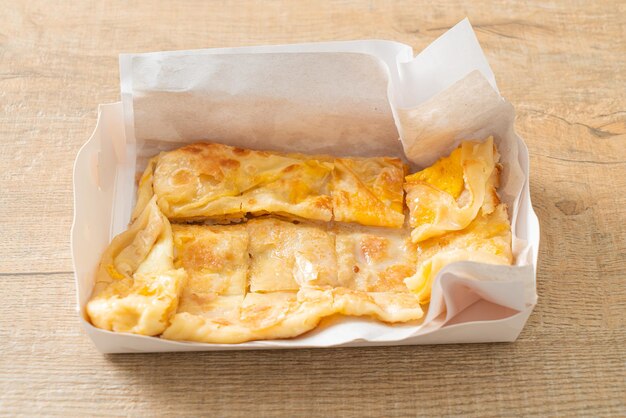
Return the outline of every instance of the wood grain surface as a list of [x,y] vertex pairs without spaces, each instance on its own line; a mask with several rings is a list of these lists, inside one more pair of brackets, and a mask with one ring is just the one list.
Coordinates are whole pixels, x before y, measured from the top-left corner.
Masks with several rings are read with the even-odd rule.
[[[0,415],[131,416],[159,415],[270,416],[519,416],[626,416],[626,3],[622,1],[439,1],[230,2],[226,1],[166,3],[97,1],[63,2],[1,0],[0,5],[0,399]],[[517,343],[497,344],[142,355],[99,355],[78,324],[69,242],[72,209],[71,168],[77,152],[95,126],[97,104],[119,100],[118,53],[311,41],[381,38],[408,43],[418,51],[468,15],[497,77],[501,92],[517,107],[516,128],[529,146],[531,158],[531,196],[542,227],[538,277],[539,303]]]

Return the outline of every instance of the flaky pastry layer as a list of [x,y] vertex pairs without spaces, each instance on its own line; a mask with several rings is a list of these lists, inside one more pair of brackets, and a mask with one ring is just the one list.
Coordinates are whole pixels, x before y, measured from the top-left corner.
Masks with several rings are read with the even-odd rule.
[[354,159],[248,150],[214,143],[198,143],[161,154],[150,161],[140,181],[135,218],[154,193],[163,214],[173,221],[196,221],[211,220],[224,223],[242,220],[247,214],[254,215],[274,214],[293,219],[352,222],[367,225],[401,227],[404,223],[402,183],[407,168],[398,158],[364,158]]

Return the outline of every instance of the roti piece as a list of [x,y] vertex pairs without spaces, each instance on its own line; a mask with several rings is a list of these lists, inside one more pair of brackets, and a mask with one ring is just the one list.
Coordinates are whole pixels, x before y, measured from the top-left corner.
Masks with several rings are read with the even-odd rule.
[[244,295],[247,287],[247,274],[249,258],[247,253],[248,245],[248,235],[244,225],[215,226],[193,225],[173,225],[175,255],[174,264],[177,268],[184,268],[188,275],[188,283],[185,290],[192,289],[193,293],[202,294],[233,295]]
[[[345,225],[328,233],[325,227],[313,223],[294,223],[274,218],[256,218],[243,225],[214,226],[175,226],[175,240],[188,240],[186,251],[204,253],[207,250],[191,250],[196,245],[220,245],[214,242],[222,238],[229,245],[234,241],[226,237],[232,229],[237,236],[244,227],[250,240],[246,256],[251,255],[249,266],[250,292],[244,295],[222,296],[212,293],[214,289],[196,278],[196,270],[203,265],[211,265],[219,250],[210,251],[210,257],[197,258],[188,272],[191,278],[181,297],[178,311],[163,336],[165,339],[211,343],[237,343],[252,340],[291,338],[315,328],[321,319],[337,313],[350,316],[369,316],[386,322],[405,322],[421,318],[423,313],[416,295],[410,293],[402,280],[415,271],[414,252],[407,251],[412,244],[405,230]],[[341,284],[336,275],[335,238],[339,239],[338,248],[352,248],[343,252],[344,257],[360,257],[358,263],[363,266],[363,273],[357,275],[340,269],[340,274],[346,275]],[[339,245],[345,239],[345,247]],[[407,248],[398,248],[405,243]],[[351,290],[340,285],[351,286]]]
[[290,217],[327,221],[332,219],[332,203],[328,189],[333,163],[322,157],[314,158],[297,154],[291,155],[249,150],[213,143],[196,143],[161,155],[155,165],[153,180],[154,193],[158,196],[158,204],[167,217],[174,220],[211,220],[224,221],[241,220],[246,213],[258,214],[273,213]]
[[336,238],[336,249],[338,269],[338,281],[341,286],[349,289],[367,292],[408,292],[404,279],[415,274],[416,256],[416,246],[411,242],[408,232],[404,229],[359,226],[361,225],[335,225],[333,229]]
[[131,222],[133,222],[137,219],[154,196],[153,185],[153,179],[154,169],[159,158],[159,156],[155,156],[149,160],[147,166],[138,182],[137,195],[136,203],[131,216]]
[[400,227],[404,224],[403,193],[402,184],[407,167],[398,158],[338,158],[248,150],[215,143],[198,143],[161,154],[150,161],[139,183],[137,204],[134,215],[140,211],[147,199],[156,193],[160,208],[169,219],[176,221],[212,221],[223,223],[243,220],[246,214],[259,215],[272,214],[292,219],[327,221],[353,222],[365,225]]
[[176,310],[178,299],[187,276],[184,270],[174,268],[172,249],[172,232],[169,222],[160,212],[153,198],[127,230],[114,238],[103,254],[96,276],[92,297],[86,306],[86,313],[94,326],[107,330],[148,335],[159,335],[167,326],[170,318]]
[[406,322],[422,318],[423,313],[418,296],[412,293],[390,292],[369,292],[355,291],[344,288],[337,288],[333,290],[334,302],[334,307],[336,312],[344,315],[353,316],[369,316],[382,321],[391,323],[400,322]]
[[493,138],[489,137],[486,141],[480,143],[468,141],[464,143],[447,157],[442,158],[432,166],[406,177],[405,187],[407,204],[410,214],[409,223],[412,228],[411,237],[414,242],[419,242],[433,237],[440,236],[450,231],[458,231],[468,226],[482,208],[488,214],[499,202],[496,190],[499,178],[498,154],[493,142]]
[[453,262],[462,261],[471,261],[491,264],[510,265],[513,261],[511,242],[511,230],[506,205],[500,204],[489,214],[480,213],[464,230],[450,232],[442,236],[431,238],[418,243],[418,263],[415,275],[405,280],[407,287],[417,294],[421,303],[427,303],[430,299],[432,284],[438,272],[445,266]]
[[404,223],[403,182],[407,167],[397,158],[382,158],[338,158],[334,160],[334,168],[332,174],[331,191],[333,202],[334,220],[341,222],[355,222],[363,225],[382,226],[398,228],[402,227]]
[[160,337],[171,340],[203,342],[212,343],[236,343],[250,340],[254,338],[252,331],[240,323],[241,306],[244,299],[244,295],[228,296],[207,295],[200,297],[196,296],[192,293],[184,293],[177,312],[173,317],[169,326]]
[[261,218],[251,220],[245,224],[250,240],[249,244],[250,262],[250,292],[296,291],[303,285],[312,286],[337,285],[337,263],[333,236],[327,232],[325,226],[321,226],[311,223],[294,223],[273,218]]
[[[316,327],[322,318],[334,314],[332,291],[308,287],[296,292],[249,293],[243,301],[239,310],[239,318],[235,321],[218,319],[210,315],[194,314],[187,312],[180,313],[175,316],[170,327],[163,333],[163,338],[186,341],[193,341],[211,343],[239,343],[252,340],[291,338],[302,334]],[[211,305],[207,304],[205,309],[213,309]],[[234,307],[229,312],[233,312],[238,309]]]

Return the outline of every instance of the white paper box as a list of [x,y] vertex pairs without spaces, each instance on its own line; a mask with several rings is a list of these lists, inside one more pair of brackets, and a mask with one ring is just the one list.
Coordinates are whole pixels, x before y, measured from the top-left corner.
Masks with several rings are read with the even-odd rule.
[[[498,93],[494,77],[467,20],[463,20],[414,58],[410,46],[388,41],[361,41],[186,51],[121,56],[122,102],[99,106],[98,123],[90,140],[79,150],[74,169],[75,214],[71,235],[79,311],[83,325],[98,349],[106,353],[180,351],[462,343],[515,341],[536,303],[535,279],[540,228],[530,201],[528,185],[528,150],[513,129],[513,109]],[[86,319],[84,308],[92,292],[93,278],[101,255],[113,236],[127,228],[136,190],[135,174],[155,151],[204,139],[252,148],[351,155],[396,155],[408,160],[414,168],[424,166],[451,151],[462,139],[483,139],[493,134],[500,151],[503,167],[500,196],[510,209],[515,266],[496,266],[467,262],[454,263],[441,270],[434,282],[431,303],[422,324],[389,325],[363,318],[342,318],[295,339],[252,342],[232,345],[187,343],[106,331],[93,327]]]

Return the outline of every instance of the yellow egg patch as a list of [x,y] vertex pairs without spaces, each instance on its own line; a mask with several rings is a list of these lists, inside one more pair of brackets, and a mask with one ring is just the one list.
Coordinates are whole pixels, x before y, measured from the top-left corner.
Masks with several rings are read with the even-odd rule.
[[406,177],[406,182],[414,182],[421,181],[429,184],[449,194],[456,199],[460,196],[464,188],[464,184],[463,169],[461,161],[461,148],[459,147],[452,152],[450,156],[439,159],[435,164],[421,171]]

